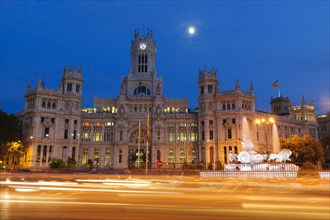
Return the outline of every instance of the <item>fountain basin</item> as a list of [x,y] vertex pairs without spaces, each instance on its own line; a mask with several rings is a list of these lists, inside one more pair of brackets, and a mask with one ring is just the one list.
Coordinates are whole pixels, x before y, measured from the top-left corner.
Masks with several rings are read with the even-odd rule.
[[200,177],[205,178],[297,178],[298,171],[219,171],[215,172],[200,172]]

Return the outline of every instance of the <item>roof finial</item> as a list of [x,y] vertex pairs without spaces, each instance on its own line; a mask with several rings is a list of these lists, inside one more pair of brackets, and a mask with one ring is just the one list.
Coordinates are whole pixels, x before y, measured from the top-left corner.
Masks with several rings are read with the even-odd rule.
[[236,90],[240,90],[240,85],[238,77],[236,80]]

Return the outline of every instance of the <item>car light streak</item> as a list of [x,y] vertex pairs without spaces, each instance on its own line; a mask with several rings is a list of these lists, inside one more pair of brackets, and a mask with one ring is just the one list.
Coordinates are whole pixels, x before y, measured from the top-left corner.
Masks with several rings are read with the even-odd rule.
[[277,218],[284,215],[295,219],[299,216],[299,219],[311,219],[315,220],[322,219],[328,219],[329,213],[303,212],[296,212],[282,211],[280,212],[272,210],[250,210],[228,209],[220,209],[222,208],[214,209],[210,209],[203,207],[186,206],[168,205],[143,204],[121,203],[113,203],[105,202],[107,203],[97,202],[92,202],[58,201],[46,201],[24,200],[11,200],[1,199],[0,202],[5,204],[12,203],[22,203],[43,204],[48,205],[52,204],[61,205],[84,205],[91,206],[89,205],[98,206],[122,206],[128,209],[141,209],[142,207],[146,210],[164,210],[174,212],[181,212],[190,213],[190,215],[194,215],[195,213],[215,214],[217,213],[222,214],[226,213],[227,215],[236,216],[242,216],[249,215],[258,216],[262,218],[272,216]]
[[[283,197],[268,197],[270,196],[265,197],[251,196],[245,196],[247,197],[242,197],[247,200],[260,201],[278,201],[293,202],[298,203],[297,198]],[[329,198],[328,197],[324,198],[317,197],[319,198],[313,197],[309,197],[307,198],[303,198],[304,202],[308,201],[311,202],[329,202]]]
[[78,185],[78,183],[72,182],[15,182],[11,181],[7,182],[8,181],[2,181],[1,183],[0,181],[0,185],[40,185],[45,186],[43,185],[52,186],[57,186],[74,185]]
[[260,209],[274,209],[285,210],[292,209],[296,211],[297,209],[308,210],[308,209],[315,210],[315,211],[318,210],[330,211],[330,209],[327,205],[326,207],[322,206],[315,206],[301,205],[297,205],[285,204],[281,205],[277,204],[266,204],[248,203],[242,203],[242,207],[247,209],[251,209],[255,208],[259,210]]

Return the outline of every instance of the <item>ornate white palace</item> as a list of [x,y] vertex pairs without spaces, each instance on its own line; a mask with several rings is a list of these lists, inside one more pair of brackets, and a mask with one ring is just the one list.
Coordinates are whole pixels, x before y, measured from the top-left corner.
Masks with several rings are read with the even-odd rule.
[[[230,151],[237,154],[243,150],[241,142],[242,130],[242,117],[246,117],[250,126],[251,139],[256,149],[265,152],[272,148],[272,127],[265,125],[261,126],[255,123],[255,118],[272,117],[276,122],[280,137],[289,138],[294,134],[302,135],[307,134],[317,138],[317,127],[314,104],[306,105],[304,98],[300,106],[287,107],[284,114],[275,114],[281,105],[288,105],[288,100],[279,98],[272,99],[272,113],[263,112],[255,110],[255,100],[253,83],[249,85],[249,90],[243,90],[238,80],[232,91],[221,91],[219,84],[217,71],[204,69],[198,71],[199,103],[198,109],[194,110],[188,109],[188,99],[168,99],[163,94],[163,80],[156,72],[156,46],[152,31],[148,31],[147,36],[141,36],[137,29],[131,44],[131,66],[128,75],[122,80],[119,95],[114,98],[94,98],[94,107],[81,109],[83,81],[81,69],[65,67],[58,90],[46,89],[40,78],[35,89],[31,89],[29,82],[25,96],[25,109],[19,114],[23,124],[23,132],[26,139],[27,147],[26,153],[21,159],[21,167],[36,169],[48,168],[52,158],[59,158],[67,161],[69,157],[75,159],[79,165],[85,165],[90,159],[101,168],[108,169],[125,169],[136,166],[138,158],[142,164],[146,162],[146,142],[145,138],[147,115],[150,115],[150,128],[151,134],[148,151],[148,159],[150,167],[155,167],[158,160],[163,161],[165,167],[171,167],[180,168],[183,162],[208,164],[218,160],[222,163],[228,163]],[[139,120],[141,124],[142,131],[139,157],[138,152]]]

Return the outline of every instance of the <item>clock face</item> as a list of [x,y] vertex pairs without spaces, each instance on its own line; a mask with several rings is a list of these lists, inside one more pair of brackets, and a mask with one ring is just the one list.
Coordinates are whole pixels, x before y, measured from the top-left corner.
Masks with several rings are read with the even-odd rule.
[[145,43],[141,43],[139,46],[141,50],[145,50],[146,48],[146,44]]

